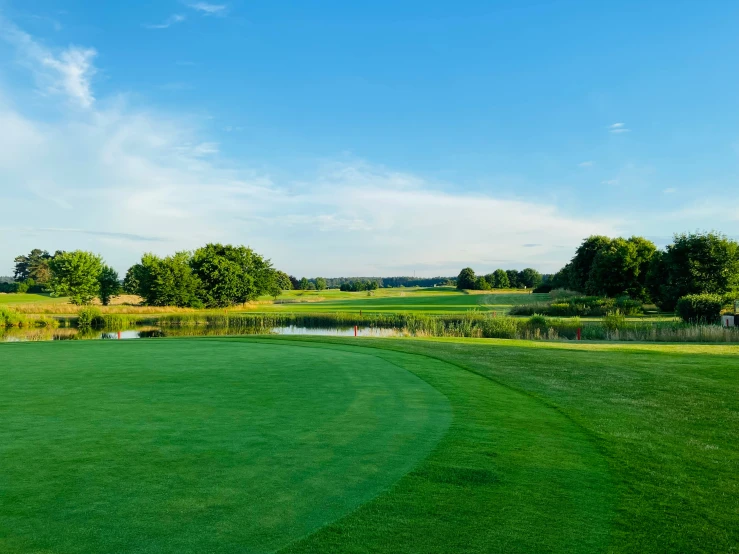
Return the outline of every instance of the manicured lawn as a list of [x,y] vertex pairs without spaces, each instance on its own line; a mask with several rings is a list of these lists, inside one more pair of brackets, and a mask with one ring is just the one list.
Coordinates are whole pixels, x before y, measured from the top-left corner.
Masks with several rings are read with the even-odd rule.
[[450,287],[433,288],[401,289],[380,289],[369,296],[367,292],[313,291],[288,291],[273,305],[259,306],[255,311],[273,311],[322,313],[333,312],[349,313],[364,312],[421,312],[431,314],[458,313],[475,309],[482,311],[506,313],[512,306],[544,301],[548,299],[548,294],[532,294],[527,291],[477,292],[462,292]]
[[38,303],[63,303],[68,301],[68,298],[54,298],[47,294],[17,294],[0,294],[0,304],[15,304]]
[[508,341],[251,337],[0,345],[0,552],[441,552],[732,552],[739,540],[739,347],[538,343]]
[[365,354],[271,344],[191,340],[127,343],[104,342],[4,345],[0,352],[0,492],[0,552],[270,552],[355,509],[390,486],[423,459],[446,432],[452,418],[447,398],[421,379],[387,361]]

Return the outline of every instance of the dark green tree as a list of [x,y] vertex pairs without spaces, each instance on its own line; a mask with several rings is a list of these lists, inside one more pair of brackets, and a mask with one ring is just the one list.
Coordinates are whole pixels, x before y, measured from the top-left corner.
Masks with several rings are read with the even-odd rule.
[[24,282],[32,279],[35,284],[47,284],[51,278],[51,273],[49,261],[52,257],[47,251],[39,249],[34,249],[27,255],[17,256],[14,260],[15,266],[14,273],[14,277],[17,282]]
[[476,278],[475,287],[476,290],[488,290],[493,287],[492,286],[486,279],[484,276],[480,276]]
[[569,288],[581,292],[586,292],[590,274],[596,255],[610,245],[611,239],[607,237],[594,235],[586,238],[577,250],[569,265]]
[[542,283],[543,279],[542,275],[536,270],[532,268],[526,268],[519,272],[517,282],[518,286],[525,287],[528,289],[533,289],[537,287]]
[[282,271],[275,271],[275,282],[280,291],[293,289],[293,285],[291,277]]
[[200,283],[197,277],[193,274],[190,264],[191,255],[187,252],[179,252],[172,256],[162,258],[150,253],[145,254],[140,262],[128,270],[124,283],[127,292],[141,296],[145,305],[159,306],[196,307],[203,306],[200,297]]
[[54,297],[69,296],[73,304],[88,304],[99,295],[100,289],[99,277],[103,267],[102,258],[92,252],[78,251],[59,253],[49,260],[51,275],[48,287]]
[[119,281],[117,272],[112,268],[110,266],[104,265],[98,278],[99,284],[99,297],[103,305],[109,305],[111,298],[120,294],[122,289]]
[[208,307],[223,307],[254,300],[261,295],[269,293],[274,286],[274,271],[270,262],[247,247],[217,244],[208,244],[194,252],[190,263],[194,274],[200,280],[202,299]]
[[300,279],[299,291],[300,290],[308,290],[308,287],[310,283],[307,278],[304,277]]
[[633,298],[646,301],[649,297],[646,285],[649,264],[656,251],[655,244],[641,237],[633,237],[629,239],[617,238],[612,240],[609,245],[600,250],[595,257],[591,268],[590,277],[586,285],[586,293],[614,297],[622,294],[626,294]]
[[519,288],[522,286],[519,282],[519,272],[515,270],[505,270],[508,277],[509,283],[510,288]]
[[698,294],[725,294],[739,289],[739,244],[716,232],[697,232],[674,235],[673,243],[655,257],[650,267],[647,285],[653,300],[665,311],[673,311],[682,296]]
[[476,278],[474,270],[468,267],[463,269],[460,273],[457,278],[457,283],[456,287],[460,290],[474,290],[476,287]]
[[326,279],[321,277],[317,277],[315,280],[316,289],[320,291],[325,290],[327,287]]
[[508,288],[510,287],[510,283],[508,277],[508,275],[506,271],[502,269],[496,269],[493,273],[493,281],[492,286],[497,289]]

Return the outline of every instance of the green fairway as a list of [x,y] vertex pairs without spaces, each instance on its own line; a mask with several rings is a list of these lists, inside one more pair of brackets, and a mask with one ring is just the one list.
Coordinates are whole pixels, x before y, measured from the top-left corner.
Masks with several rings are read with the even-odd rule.
[[0,345],[0,552],[85,552],[479,553],[488,552],[732,552],[739,541],[739,347],[541,343],[509,341],[252,337]]
[[[297,551],[398,551],[425,552],[444,544],[443,551],[485,552],[492,544],[502,548],[538,548],[549,544],[561,550],[591,551],[605,541],[611,496],[607,470],[595,447],[577,427],[545,405],[460,369],[430,358],[352,347],[234,339],[28,344],[5,344],[0,350],[3,377],[0,383],[0,482],[4,483],[0,506],[0,550],[4,552],[270,552],[282,545]],[[340,522],[306,538],[293,542],[333,520]],[[341,517],[369,500],[363,508]]]
[[467,291],[459,291],[450,287],[402,289],[379,289],[370,296],[365,292],[320,291],[287,291],[275,304],[259,306],[258,311],[272,311],[324,313],[330,312],[355,313],[361,311],[369,313],[396,312],[420,312],[431,314],[460,313],[475,309],[482,311],[505,313],[515,305],[535,303],[549,299],[547,294],[532,294],[528,291],[518,291],[487,293],[471,293]]
[[18,294],[15,293],[11,294],[0,294],[0,304],[15,304],[38,303],[63,303],[68,301],[68,298],[56,298],[52,297],[48,294]]

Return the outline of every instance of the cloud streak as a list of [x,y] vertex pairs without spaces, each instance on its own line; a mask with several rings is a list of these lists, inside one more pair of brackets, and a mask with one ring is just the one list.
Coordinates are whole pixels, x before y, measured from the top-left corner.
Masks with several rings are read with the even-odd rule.
[[155,24],[143,24],[142,26],[147,29],[154,30],[158,30],[170,28],[174,25],[184,22],[186,20],[186,16],[182,14],[173,14],[161,23]]
[[621,122],[610,125],[608,129],[611,134],[618,134],[629,133],[631,130],[625,126],[625,124]]
[[97,73],[93,61],[97,53],[95,49],[75,46],[71,46],[56,53],[45,47],[28,34],[0,16],[0,35],[17,50],[21,59],[36,77],[43,92],[51,94],[56,93],[64,94],[77,105],[83,108],[90,108],[95,101],[92,89],[92,77]]
[[189,4],[189,7],[193,9],[206,15],[224,15],[227,9],[226,5],[213,4],[205,2],[199,2],[195,3]]

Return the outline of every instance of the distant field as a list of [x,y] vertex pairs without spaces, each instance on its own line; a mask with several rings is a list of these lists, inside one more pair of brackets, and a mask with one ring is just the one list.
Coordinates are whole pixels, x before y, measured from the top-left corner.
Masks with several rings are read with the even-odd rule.
[[439,287],[437,288],[381,289],[370,295],[366,292],[316,291],[290,291],[280,296],[275,304],[255,306],[255,311],[313,312],[317,313],[334,312],[352,313],[361,311],[368,312],[421,312],[431,314],[458,313],[475,309],[481,311],[506,313],[512,306],[545,301],[549,298],[547,294],[532,294],[528,291],[475,292],[459,291],[451,287]]
[[[548,300],[548,295],[534,294],[526,291],[476,292],[459,291],[451,287],[432,288],[397,288],[379,289],[371,294],[364,292],[344,292],[337,290],[315,291],[286,291],[274,302],[272,297],[263,297],[257,302],[231,307],[229,311],[313,313],[357,313],[361,311],[369,313],[393,312],[397,313],[420,312],[428,314],[462,313],[471,310],[501,313],[507,313],[512,306]],[[46,295],[27,295],[9,294],[0,296],[0,303],[11,304],[23,313],[34,314],[69,315],[77,313],[78,307],[68,304],[66,298],[51,298]],[[191,312],[196,311],[189,308],[157,307],[136,306],[140,299],[134,296],[123,296],[113,300],[110,306],[102,309],[107,313],[130,314],[157,314]]]
[[0,304],[16,304],[39,303],[51,303],[58,304],[67,302],[68,298],[54,298],[47,294],[0,294]]

